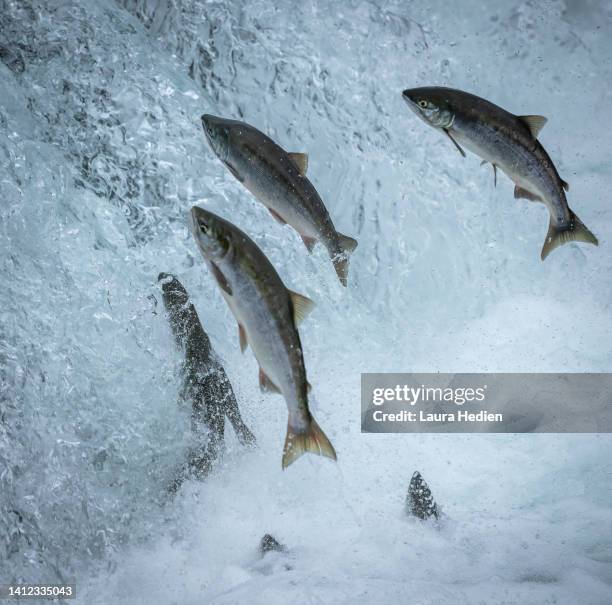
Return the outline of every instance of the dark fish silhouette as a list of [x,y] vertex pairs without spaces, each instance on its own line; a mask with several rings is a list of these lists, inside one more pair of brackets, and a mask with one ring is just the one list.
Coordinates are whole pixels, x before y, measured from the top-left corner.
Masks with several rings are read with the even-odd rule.
[[408,514],[423,520],[433,517],[439,520],[439,511],[431,493],[431,491],[419,472],[415,471],[411,479],[406,500],[406,507]]
[[267,553],[272,551],[279,552],[286,552],[286,546],[277,541],[273,536],[269,534],[265,534],[262,538],[259,545],[259,551],[262,557]]
[[176,491],[184,479],[192,475],[201,479],[208,475],[224,444],[225,419],[226,415],[235,431],[240,442],[244,445],[255,445],[256,439],[242,419],[234,393],[223,367],[215,355],[208,337],[203,329],[195,309],[186,290],[177,278],[170,274],[160,272],[158,279],[162,288],[164,304],[177,348],[184,353],[182,398],[192,404],[192,432],[198,443],[190,450],[186,467],[180,472],[172,491]]

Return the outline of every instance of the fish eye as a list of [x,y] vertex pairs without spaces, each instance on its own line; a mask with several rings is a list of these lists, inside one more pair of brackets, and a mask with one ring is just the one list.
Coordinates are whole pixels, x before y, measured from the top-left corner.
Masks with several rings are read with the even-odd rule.
[[204,221],[199,221],[199,226],[202,231],[206,233],[208,229],[208,227]]
[[420,99],[417,103],[419,107],[424,108],[425,108],[428,106],[428,102],[426,100],[422,99]]

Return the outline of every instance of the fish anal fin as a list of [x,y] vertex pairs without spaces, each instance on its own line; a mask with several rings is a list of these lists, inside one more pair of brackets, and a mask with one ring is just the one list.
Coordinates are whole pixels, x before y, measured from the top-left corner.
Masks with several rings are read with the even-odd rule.
[[525,115],[523,116],[517,116],[519,120],[523,122],[529,129],[533,137],[537,138],[540,132],[544,126],[547,122],[547,118],[543,116],[537,115]]
[[240,347],[242,354],[247,349],[248,345],[248,340],[246,331],[244,327],[240,323],[238,324],[239,336]]
[[232,296],[233,294],[232,290],[230,286],[222,272],[219,268],[214,262],[210,261],[210,265],[213,275],[219,286],[227,295]]
[[531,201],[542,202],[542,199],[538,196],[525,189],[520,187],[521,186],[516,185],[514,191],[514,199],[526,199]]
[[268,208],[268,209],[270,213],[276,221],[283,225],[287,224],[286,222],[277,212],[270,208]]
[[306,247],[309,253],[313,253],[312,252],[317,242],[316,238],[309,237],[304,235],[300,235],[300,236]]
[[315,303],[307,297],[296,292],[289,290],[289,294],[292,304],[294,321],[296,326],[300,324],[309,314],[315,306]]
[[297,167],[299,171],[300,175],[305,176],[307,171],[308,165],[308,155],[305,153],[293,152],[289,152],[288,155]]
[[274,393],[281,394],[281,390],[276,386],[260,367],[259,372],[259,379],[260,391],[268,393]]
[[466,153],[456,141],[447,129],[443,129],[446,134],[451,141],[461,154],[464,157],[466,157]]

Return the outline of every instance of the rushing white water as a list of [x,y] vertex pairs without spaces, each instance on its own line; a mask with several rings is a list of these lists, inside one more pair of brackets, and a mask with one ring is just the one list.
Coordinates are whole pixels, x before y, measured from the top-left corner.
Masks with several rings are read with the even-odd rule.
[[[303,1],[207,2],[192,0],[0,0],[0,194],[2,283],[0,319],[0,582],[78,580],[79,603],[444,603],[603,605],[612,602],[612,441],[608,435],[426,436],[360,434],[359,416],[360,371],[610,371],[612,359],[610,212],[612,139],[606,134],[612,100],[612,10],[606,2],[505,2]],[[287,413],[280,397],[259,394],[255,360],[239,352],[236,327],[187,230],[186,213],[193,204],[207,206],[249,232],[271,259],[288,286],[313,298],[318,306],[301,329],[316,417],[338,450],[338,464],[308,455],[282,473],[280,463]],[[401,89],[430,83],[472,91],[519,114],[540,113],[550,118],[540,137],[570,187],[569,204],[600,240],[600,247],[568,245],[539,262],[548,217],[543,206],[512,198],[512,184],[502,175],[495,189],[491,168],[470,155],[464,160],[447,140],[418,120],[402,102]],[[341,287],[322,246],[310,257],[293,229],[274,222],[218,161],[206,144],[198,118],[204,112],[245,120],[271,135],[286,149],[309,153],[309,174],[341,232],[358,238],[347,291]],[[160,303],[157,273],[174,272],[186,286],[234,385],[243,414],[258,437],[259,449],[248,453],[231,438],[223,463],[206,483],[188,482],[172,501],[164,489],[185,454],[189,435],[189,411],[177,405],[179,359]],[[440,528],[406,519],[402,500],[415,469],[422,471],[447,517]],[[290,549],[259,559],[257,542],[269,531]]]

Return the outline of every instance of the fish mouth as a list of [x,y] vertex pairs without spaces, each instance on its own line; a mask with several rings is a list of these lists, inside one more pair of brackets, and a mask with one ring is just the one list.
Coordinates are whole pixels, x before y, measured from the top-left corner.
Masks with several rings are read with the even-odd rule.
[[191,229],[193,234],[197,236],[198,230],[198,211],[200,210],[197,206],[193,206],[190,212],[190,223]]
[[413,93],[412,89],[407,89],[402,92],[402,96],[404,100],[410,109],[416,114],[420,117],[423,118],[421,110],[416,101],[413,97]]
[[203,114],[201,117],[202,126],[208,143],[212,146],[211,129],[213,121],[215,117],[210,114]]

